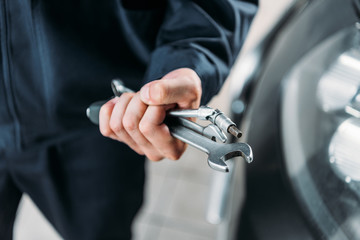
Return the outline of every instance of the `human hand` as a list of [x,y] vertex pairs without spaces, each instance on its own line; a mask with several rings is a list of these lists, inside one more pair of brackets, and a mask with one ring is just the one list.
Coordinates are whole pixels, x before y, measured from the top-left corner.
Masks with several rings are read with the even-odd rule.
[[169,129],[163,122],[166,116],[167,111],[174,108],[185,109],[198,108],[200,104],[201,94],[202,94],[200,77],[191,69],[187,68],[182,68],[170,72],[161,79],[148,83],[137,93],[126,93],[109,101],[101,107],[99,118],[99,125],[102,135],[125,143],[139,154],[146,155],[151,161],[158,161],[164,158],[174,159],[175,160],[180,158],[186,148],[186,144],[171,136]]

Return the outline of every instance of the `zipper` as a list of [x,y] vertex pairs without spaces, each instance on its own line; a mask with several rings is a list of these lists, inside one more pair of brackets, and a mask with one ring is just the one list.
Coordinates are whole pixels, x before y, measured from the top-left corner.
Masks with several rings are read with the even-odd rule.
[[1,45],[3,61],[3,76],[5,89],[5,93],[7,102],[7,106],[10,116],[13,120],[14,126],[14,135],[15,150],[19,151],[21,150],[20,133],[20,125],[18,115],[16,111],[14,94],[13,89],[11,82],[11,55],[9,50],[11,41],[10,29],[9,24],[9,15],[7,11],[7,0],[3,0],[1,8],[2,21],[1,28],[2,28],[1,35],[2,40]]

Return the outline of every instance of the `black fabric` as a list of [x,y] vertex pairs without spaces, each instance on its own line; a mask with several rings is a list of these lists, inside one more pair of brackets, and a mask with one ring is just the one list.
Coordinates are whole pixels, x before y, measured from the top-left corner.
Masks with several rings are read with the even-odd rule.
[[136,10],[124,8],[120,1],[110,0],[101,2],[92,0],[83,1],[77,0],[2,0],[1,11],[1,51],[2,73],[0,81],[4,86],[4,94],[0,98],[0,134],[16,136],[16,145],[13,139],[5,139],[4,145],[16,146],[17,150],[34,146],[38,140],[79,128],[92,128],[84,113],[89,104],[100,99],[108,99],[112,94],[109,86],[112,78],[119,77],[132,89],[137,90],[145,83],[161,77],[170,71],[180,67],[188,67],[194,69],[201,77],[203,88],[202,104],[208,102],[212,96],[218,92],[233,63],[245,37],[256,10],[256,6],[246,2],[239,1],[199,0],[195,1],[177,0],[168,1],[165,7],[159,7],[156,3],[153,8]]
[[255,5],[244,1],[210,0],[180,1],[169,1],[163,24],[161,26],[158,32],[156,42],[156,47],[151,55],[148,68],[145,77],[145,83],[160,78],[171,70],[182,67],[187,67],[195,70],[202,80],[203,94],[201,103],[205,104],[219,91],[229,72],[230,68],[234,62],[245,38],[257,9]]
[[28,193],[48,219],[66,239],[79,239],[106,238],[108,233],[123,239],[128,239],[131,221],[141,203],[144,177],[143,160],[124,145],[101,137],[96,126],[92,125],[85,115],[85,110],[92,102],[109,98],[112,94],[109,81],[114,78],[121,78],[128,87],[138,91],[144,83],[160,78],[171,70],[182,67],[194,68],[202,80],[203,94],[202,103],[206,103],[220,88],[241,47],[257,8],[246,1],[222,0],[176,0],[132,1],[108,0],[104,1],[86,0],[0,0],[0,175],[0,204],[9,210],[0,211],[0,236],[10,235],[15,210],[22,192]]
[[26,192],[63,237],[67,239],[131,239],[131,222],[142,202],[144,179],[144,158],[129,150],[125,145],[102,137],[98,132],[91,132],[80,132],[67,136],[52,143],[18,154],[11,154],[5,159],[0,160],[1,165],[7,164],[7,171],[0,167],[0,201],[1,205],[0,218],[0,238],[4,239],[1,234],[10,233],[18,202],[22,192]]

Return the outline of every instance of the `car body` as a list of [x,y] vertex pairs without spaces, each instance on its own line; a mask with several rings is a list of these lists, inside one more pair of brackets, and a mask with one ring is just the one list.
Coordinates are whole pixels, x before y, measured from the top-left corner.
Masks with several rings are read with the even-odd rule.
[[[242,58],[238,66],[243,69],[243,73],[231,83],[232,116],[240,124],[244,134],[244,140],[252,146],[254,154],[254,162],[246,166],[246,183],[244,192],[245,198],[244,204],[234,201],[234,197],[230,193],[225,203],[222,232],[231,232],[225,239],[360,239],[360,47],[359,0],[299,0],[293,2],[268,34]],[[239,188],[235,180],[243,173],[235,168],[226,186],[233,192]]]

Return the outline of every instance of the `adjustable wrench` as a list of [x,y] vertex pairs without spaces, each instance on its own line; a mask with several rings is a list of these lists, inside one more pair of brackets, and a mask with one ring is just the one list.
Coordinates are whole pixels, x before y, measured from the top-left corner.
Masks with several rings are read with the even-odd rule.
[[[210,167],[216,170],[228,173],[229,169],[225,161],[237,156],[242,156],[249,164],[253,159],[252,149],[248,144],[240,142],[235,143],[219,143],[215,141],[215,138],[224,142],[226,141],[226,137],[221,130],[222,129],[238,137],[241,136],[241,132],[236,128],[236,125],[221,112],[205,106],[203,106],[198,109],[180,110],[170,111],[165,121],[172,135],[182,141],[208,154],[208,163]],[[93,123],[98,124],[99,122],[99,113],[101,106],[107,101],[99,101],[90,105],[87,109],[86,113],[88,117]],[[111,84],[115,96],[119,96],[125,92],[134,92],[130,89],[126,88],[120,80],[113,80]],[[182,117],[197,117],[201,119],[211,121],[213,124],[203,127]]]

